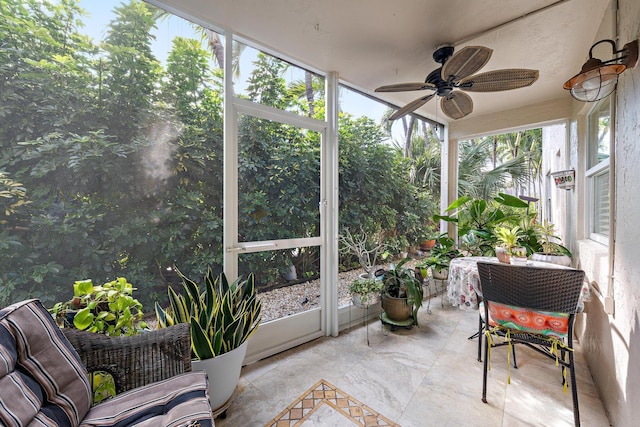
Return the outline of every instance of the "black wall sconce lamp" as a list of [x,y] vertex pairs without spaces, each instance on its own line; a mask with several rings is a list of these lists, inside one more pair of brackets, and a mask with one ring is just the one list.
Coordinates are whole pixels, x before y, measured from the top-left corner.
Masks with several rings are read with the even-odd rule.
[[[638,40],[626,44],[621,50],[616,50],[616,43],[612,40],[607,39],[596,42],[590,49],[589,54],[589,58],[582,67],[581,72],[563,84],[564,89],[570,90],[573,97],[579,101],[588,102],[593,102],[604,98],[613,92],[616,86],[618,79],[618,75],[628,68],[633,68],[636,64],[638,57]],[[603,61],[597,58],[593,58],[593,48],[602,43],[611,43],[613,58],[609,60]]]

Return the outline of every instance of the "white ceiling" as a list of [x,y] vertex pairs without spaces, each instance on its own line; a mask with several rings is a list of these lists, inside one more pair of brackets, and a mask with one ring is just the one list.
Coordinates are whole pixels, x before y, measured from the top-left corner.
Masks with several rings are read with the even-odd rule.
[[[469,45],[483,45],[494,50],[492,57],[481,72],[504,68],[529,68],[539,70],[540,79],[530,87],[498,93],[470,93],[474,103],[474,112],[460,121],[471,120],[526,106],[562,100],[568,105],[570,94],[561,87],[564,82],[578,72],[587,55],[610,0],[274,0],[154,0],[155,4],[162,4],[195,18],[201,23],[208,22],[219,28],[230,29],[247,39],[256,41],[291,59],[323,71],[337,71],[344,82],[364,92],[373,94],[376,87],[394,83],[424,81],[428,73],[439,66],[432,58],[433,51],[440,45],[449,44],[459,48]],[[380,98],[399,106],[429,93],[425,92],[379,93]],[[439,111],[439,101],[432,100],[417,111],[422,115],[443,122],[450,120]]]

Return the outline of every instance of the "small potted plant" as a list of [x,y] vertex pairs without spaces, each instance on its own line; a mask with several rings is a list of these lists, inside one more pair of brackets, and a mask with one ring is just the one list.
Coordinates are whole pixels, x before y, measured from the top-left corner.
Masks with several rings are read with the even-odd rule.
[[[146,324],[143,320],[142,304],[133,297],[134,286],[121,276],[115,280],[99,285],[94,285],[91,279],[76,281],[73,285],[73,297],[68,301],[56,303],[50,310],[58,326],[66,328],[74,328],[80,330],[114,337],[137,335],[148,329]],[[94,405],[117,394],[114,378],[107,371],[96,371],[91,373],[92,394],[92,401]]]
[[519,226],[510,227],[500,226],[495,228],[494,233],[498,242],[501,243],[495,249],[496,255],[499,261],[505,263],[510,263],[510,258],[514,250],[524,249],[526,255],[526,249],[521,246],[520,240],[523,236],[523,233]]
[[75,327],[76,329],[113,336],[129,336],[137,334],[148,327],[143,320],[142,304],[136,299],[132,295],[134,289],[132,284],[128,282],[126,278],[118,278],[102,285],[94,285],[91,279],[76,281],[73,286],[74,292],[73,298],[69,301],[57,303],[49,310],[54,316],[58,325],[62,327]]
[[380,298],[380,293],[383,288],[383,281],[378,279],[366,278],[358,278],[348,285],[348,289],[351,294],[354,305],[361,307],[367,307],[376,304]]
[[523,247],[515,247],[511,249],[510,259],[510,263],[514,265],[526,265],[527,259],[527,252],[525,248]]
[[418,325],[418,311],[422,304],[422,300],[423,294],[421,281],[416,277],[415,270],[404,266],[405,263],[409,261],[409,258],[405,258],[395,267],[384,272],[383,276],[382,303],[382,307],[387,321],[394,322],[398,324]]
[[537,232],[538,242],[540,246],[541,252],[533,252],[531,260],[558,264],[570,267],[572,254],[569,250],[560,243],[560,238],[556,235],[555,226],[545,220],[542,224],[539,223],[535,225],[535,231]]
[[441,234],[436,240],[436,244],[430,252],[429,256],[418,262],[417,267],[422,277],[426,278],[429,270],[431,271],[431,275],[434,279],[441,280],[446,280],[448,277],[448,269],[451,259],[461,256],[461,252],[456,248],[455,241],[451,238],[446,236],[446,234]]

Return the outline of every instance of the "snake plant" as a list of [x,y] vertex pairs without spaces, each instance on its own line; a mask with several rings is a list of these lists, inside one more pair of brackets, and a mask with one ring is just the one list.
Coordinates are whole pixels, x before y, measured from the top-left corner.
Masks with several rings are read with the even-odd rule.
[[191,344],[194,357],[201,360],[215,357],[235,349],[245,342],[257,330],[261,317],[261,302],[257,297],[253,273],[245,279],[239,278],[230,284],[223,272],[215,279],[212,271],[209,267],[204,277],[204,290],[200,291],[198,284],[176,270],[183,283],[183,294],[179,295],[170,287],[168,293],[170,306],[164,310],[156,301],[155,308],[159,328],[163,328],[179,323],[191,323]]

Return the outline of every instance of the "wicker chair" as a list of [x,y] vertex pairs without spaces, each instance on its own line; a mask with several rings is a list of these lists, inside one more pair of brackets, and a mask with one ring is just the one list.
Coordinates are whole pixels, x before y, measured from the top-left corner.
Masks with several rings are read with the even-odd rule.
[[83,364],[89,373],[100,371],[110,373],[114,380],[117,394],[191,371],[191,357],[189,324],[182,323],[168,328],[159,329],[139,335],[127,337],[110,337],[103,334],[92,333],[71,328],[63,328],[62,331],[78,353]]
[[[576,426],[580,426],[580,421],[573,349],[573,327],[584,276],[584,271],[573,269],[547,268],[528,266],[515,266],[507,264],[478,262],[478,268],[483,296],[484,319],[490,319],[484,325],[484,333],[479,336],[484,342],[483,381],[482,401],[486,403],[489,347],[508,345],[514,350],[514,365],[517,369],[515,357],[515,345],[523,344],[556,361],[563,367],[563,385],[567,386],[565,374],[567,368],[570,372],[573,403],[574,421]],[[503,341],[496,340],[496,335],[503,336]]]
[[[61,330],[56,326],[51,315],[38,300],[28,300],[0,309],[0,426],[47,425],[97,427],[138,425],[191,426],[212,427],[214,423],[209,399],[207,378],[205,372],[191,372],[189,325],[185,324],[132,337],[111,337],[68,329]],[[117,393],[115,397],[92,406],[92,388],[89,373],[97,370],[109,372],[115,380]]]

